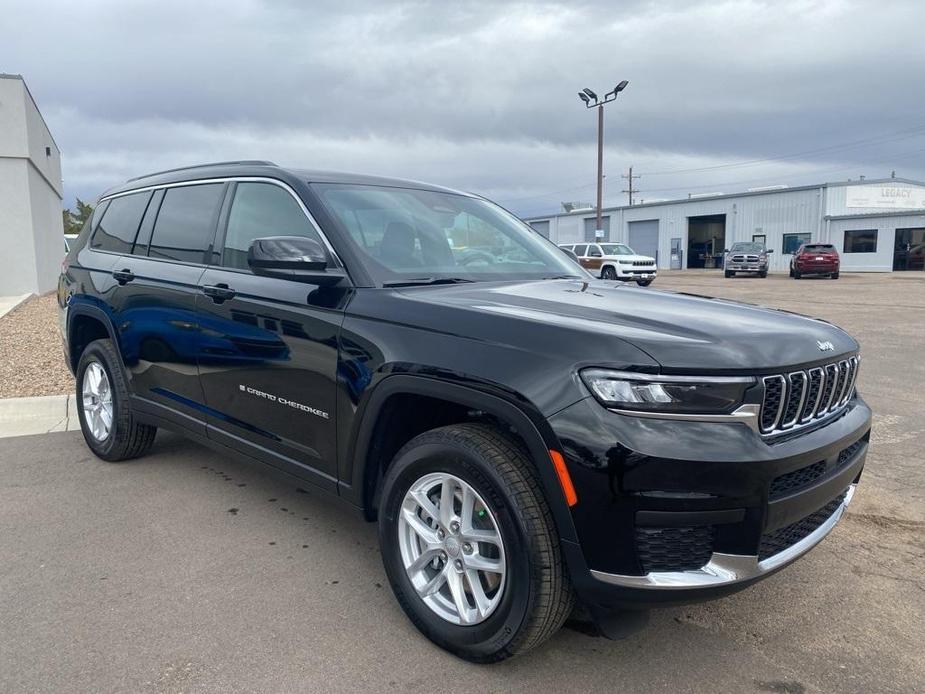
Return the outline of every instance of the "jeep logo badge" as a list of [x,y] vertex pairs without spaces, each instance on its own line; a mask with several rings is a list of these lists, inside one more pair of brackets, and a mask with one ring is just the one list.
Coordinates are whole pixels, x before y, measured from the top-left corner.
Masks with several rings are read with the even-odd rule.
[[822,351],[833,351],[834,347],[833,343],[829,341],[817,341],[818,348]]

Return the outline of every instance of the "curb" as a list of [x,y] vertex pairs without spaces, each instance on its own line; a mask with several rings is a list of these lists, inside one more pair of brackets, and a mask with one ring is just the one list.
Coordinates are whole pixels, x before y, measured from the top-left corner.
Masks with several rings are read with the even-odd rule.
[[16,297],[0,297],[3,300],[12,300],[11,304],[7,305],[0,301],[0,318],[5,316],[36,295],[33,292]]
[[0,438],[31,435],[76,430],[80,428],[76,404],[76,395],[63,395],[0,399]]

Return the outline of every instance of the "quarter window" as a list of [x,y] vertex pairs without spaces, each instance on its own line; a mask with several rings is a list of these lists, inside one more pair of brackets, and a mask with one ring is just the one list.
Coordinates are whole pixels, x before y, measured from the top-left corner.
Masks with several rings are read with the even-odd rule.
[[247,256],[249,248],[254,239],[273,236],[297,236],[311,238],[322,244],[322,239],[301,208],[289,192],[274,184],[244,182],[237,185],[229,217],[222,258],[222,265],[231,268],[248,269]]
[[99,250],[130,254],[143,215],[151,196],[150,192],[122,196],[112,199],[106,209],[93,237],[90,247]]
[[871,253],[876,252],[877,248],[878,229],[868,229],[866,230],[846,230],[844,238],[844,253]]
[[202,184],[167,188],[155,224],[149,252],[149,256],[187,262],[203,263],[205,251],[211,245],[218,209],[221,202],[224,184]]

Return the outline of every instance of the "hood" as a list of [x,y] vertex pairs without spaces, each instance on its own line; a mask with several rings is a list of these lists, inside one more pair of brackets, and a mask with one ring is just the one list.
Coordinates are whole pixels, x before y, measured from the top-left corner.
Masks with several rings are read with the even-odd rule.
[[831,361],[844,354],[855,352],[859,346],[848,334],[827,322],[775,309],[701,296],[595,281],[555,280],[545,281],[463,284],[402,290],[405,298],[417,302],[435,303],[533,324],[545,324],[575,333],[575,339],[565,348],[576,355],[576,361],[601,360],[601,356],[590,349],[582,356],[582,336],[595,338],[587,343],[601,344],[600,338],[611,336],[614,340],[629,343],[659,363],[665,372],[706,373],[743,371],[772,373],[794,367]]

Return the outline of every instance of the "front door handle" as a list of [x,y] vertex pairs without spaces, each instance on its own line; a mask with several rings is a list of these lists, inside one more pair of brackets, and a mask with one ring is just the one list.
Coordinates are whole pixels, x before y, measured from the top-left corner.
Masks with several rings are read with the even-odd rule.
[[133,281],[135,278],[135,276],[130,269],[124,269],[112,272],[112,276],[119,284],[123,286],[129,282]]
[[231,288],[226,284],[221,283],[214,285],[206,285],[202,287],[203,293],[211,298],[215,303],[219,304],[227,300],[234,298],[236,294],[235,290]]

